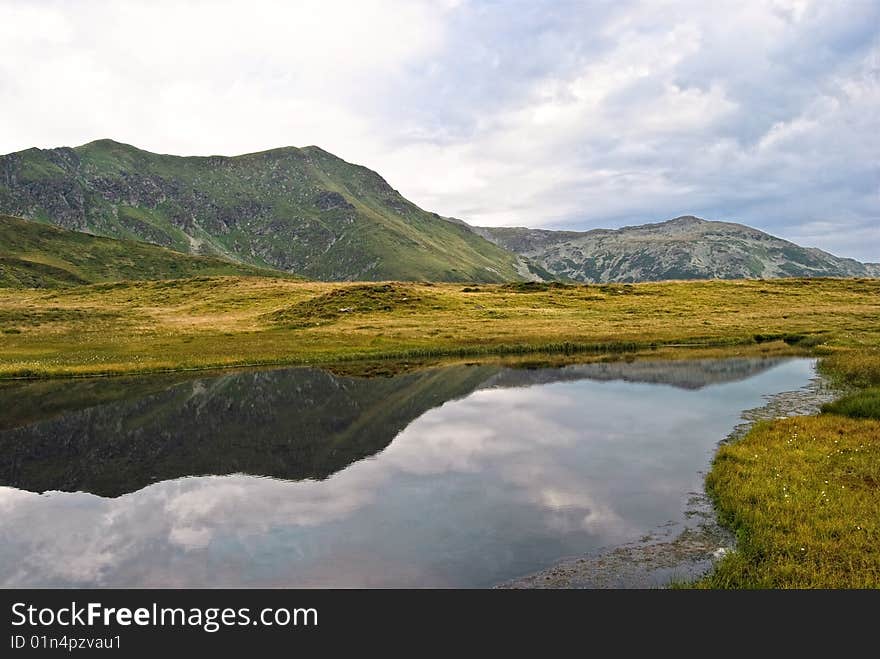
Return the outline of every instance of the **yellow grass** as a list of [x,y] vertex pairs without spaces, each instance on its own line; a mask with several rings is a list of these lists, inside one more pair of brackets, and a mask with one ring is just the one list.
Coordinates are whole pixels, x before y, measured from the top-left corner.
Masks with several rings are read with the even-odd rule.
[[542,350],[571,351],[591,349],[627,350],[673,344],[756,346],[785,340],[790,346],[829,348],[875,345],[880,335],[880,280],[811,280],[676,282],[628,285],[552,286],[532,292],[522,285],[384,284],[336,284],[242,277],[206,277],[183,280],[102,284],[54,290],[0,289],[0,377],[86,375],[276,363],[330,362],[338,360],[517,353]]

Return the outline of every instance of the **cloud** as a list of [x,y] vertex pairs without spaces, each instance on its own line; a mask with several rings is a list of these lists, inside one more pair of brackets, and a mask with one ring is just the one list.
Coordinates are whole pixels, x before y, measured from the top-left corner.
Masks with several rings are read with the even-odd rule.
[[701,3],[583,2],[507,3],[475,2],[255,2],[82,2],[7,2],[0,6],[0,91],[4,99],[0,151],[77,144],[108,136],[156,151],[186,154],[241,153],[279,146],[317,144],[351,161],[376,169],[406,196],[426,208],[477,223],[580,228],[638,223],[688,213],[741,222],[847,256],[880,262],[880,246],[872,229],[880,220],[880,4],[864,2],[832,3],[802,1]]

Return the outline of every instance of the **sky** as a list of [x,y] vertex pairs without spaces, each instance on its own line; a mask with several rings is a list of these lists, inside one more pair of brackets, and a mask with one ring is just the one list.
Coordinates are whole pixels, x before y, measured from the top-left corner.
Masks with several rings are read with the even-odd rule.
[[880,0],[751,0],[706,2],[562,1],[505,2],[389,0],[273,2],[89,1],[0,0],[0,154],[32,147],[74,146],[107,137],[152,151],[185,155],[234,155],[283,146],[317,145],[343,158],[375,169],[406,197],[426,209],[481,225],[584,229],[638,224],[687,214],[744,223],[802,244],[866,261],[880,262]]

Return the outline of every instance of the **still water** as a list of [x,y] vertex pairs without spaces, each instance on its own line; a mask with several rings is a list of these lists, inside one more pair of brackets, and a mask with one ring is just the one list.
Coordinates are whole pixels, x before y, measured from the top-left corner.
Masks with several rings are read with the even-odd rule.
[[813,377],[813,361],[803,359],[732,359],[679,362],[617,362],[532,370],[483,365],[449,367],[388,377],[355,378],[307,368],[235,373],[189,380],[160,378],[17,384],[0,387],[0,584],[7,586],[195,586],[486,587],[542,569],[561,559],[627,543],[665,524],[683,522],[689,497],[702,489],[703,474],[717,445],[739,421],[742,411],[762,405],[769,395],[801,388]]

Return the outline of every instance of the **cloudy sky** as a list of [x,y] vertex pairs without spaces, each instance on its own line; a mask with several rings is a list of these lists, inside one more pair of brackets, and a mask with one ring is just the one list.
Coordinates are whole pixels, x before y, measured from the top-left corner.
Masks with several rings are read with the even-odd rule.
[[105,136],[153,151],[188,155],[237,154],[286,145],[318,145],[350,161],[369,166],[423,208],[480,224],[582,229],[619,226],[689,214],[744,222],[801,243],[864,260],[880,261],[880,0],[779,0],[723,2],[594,1],[502,2],[453,1],[181,2],[0,0],[0,152],[80,144]]

